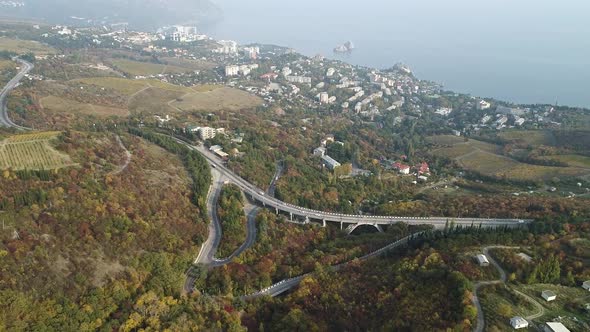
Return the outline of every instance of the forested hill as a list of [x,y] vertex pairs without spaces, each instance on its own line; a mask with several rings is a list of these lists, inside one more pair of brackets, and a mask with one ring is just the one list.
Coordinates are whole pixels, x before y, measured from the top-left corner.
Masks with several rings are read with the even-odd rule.
[[50,1],[44,0],[24,0],[25,6],[21,8],[8,10],[5,15],[46,20],[53,23],[63,23],[74,17],[109,23],[128,22],[133,28],[153,29],[163,25],[198,23],[208,22],[218,19],[221,15],[221,10],[208,0],[54,0]]

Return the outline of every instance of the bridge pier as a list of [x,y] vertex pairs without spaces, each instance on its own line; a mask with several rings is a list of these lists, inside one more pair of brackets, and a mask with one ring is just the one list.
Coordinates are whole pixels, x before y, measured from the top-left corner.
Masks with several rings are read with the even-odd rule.
[[322,221],[322,227],[324,227],[325,229],[326,225],[326,221],[324,218]]
[[307,216],[305,216],[305,219],[304,224],[309,224],[310,222],[309,217]]
[[343,230],[343,223],[341,220],[340,225],[340,229]]
[[277,214],[279,214],[279,210],[278,207],[275,207],[275,214],[279,215]]
[[289,213],[290,217],[290,220],[293,221],[293,213],[291,212]]

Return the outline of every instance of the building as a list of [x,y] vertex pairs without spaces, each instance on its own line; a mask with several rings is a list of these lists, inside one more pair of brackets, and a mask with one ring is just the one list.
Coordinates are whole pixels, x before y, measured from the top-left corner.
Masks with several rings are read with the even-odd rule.
[[491,106],[492,105],[488,102],[484,100],[480,100],[477,104],[476,106],[477,110],[485,110],[490,108]]
[[570,332],[570,330],[565,327],[562,323],[556,322],[547,322],[543,328],[544,332]]
[[487,255],[482,254],[478,254],[476,257],[476,261],[477,260],[479,265],[482,266],[489,266],[489,261],[486,256]]
[[416,165],[416,168],[418,172],[418,174],[429,174],[430,172],[429,166],[428,163],[424,162],[423,162],[420,164]]
[[319,100],[321,104],[325,104],[329,102],[329,96],[327,92],[321,92],[318,96]]
[[517,329],[526,328],[530,325],[529,324],[527,320],[519,316],[516,316],[510,319],[510,325],[511,325],[513,329]]
[[443,107],[444,108],[440,108],[434,112],[437,114],[443,116],[447,116],[451,114],[453,110],[451,108],[447,108]]
[[402,174],[406,175],[410,173],[410,166],[402,164],[398,162],[396,162],[393,164],[393,168],[397,170],[398,170],[399,173]]
[[197,129],[197,130],[199,137],[203,140],[211,139],[215,137],[217,133],[217,130],[213,128],[209,127],[201,127]]
[[329,156],[328,155],[324,155],[323,157],[322,155],[322,161],[323,165],[331,170],[333,170],[336,168],[341,166],[341,164],[340,163]]
[[310,84],[311,84],[311,77],[297,76],[285,76],[286,80],[291,83]]
[[226,54],[231,55],[236,54],[238,53],[238,49],[237,44],[235,41],[227,40],[222,40],[217,42],[221,46],[215,51],[218,53]]
[[516,116],[524,116],[527,110],[525,109],[517,108],[513,108],[501,106],[499,106],[496,108],[496,112],[499,114],[511,115]]
[[326,152],[326,148],[324,147],[319,147],[315,149],[314,149],[313,153],[315,156],[319,156],[321,157],[325,156]]
[[582,285],[582,289],[583,288],[586,290],[590,291],[590,280],[586,280],[588,281],[584,281]]
[[549,290],[543,290],[541,296],[548,302],[553,301],[555,300],[557,295],[553,292]]
[[240,67],[236,65],[229,65],[225,67],[225,76],[235,76],[239,75]]
[[336,71],[334,68],[329,68],[326,73],[327,78],[328,77],[332,77]]
[[258,47],[245,47],[244,50],[245,53],[250,59],[255,60],[257,59],[259,54],[260,54],[260,48]]

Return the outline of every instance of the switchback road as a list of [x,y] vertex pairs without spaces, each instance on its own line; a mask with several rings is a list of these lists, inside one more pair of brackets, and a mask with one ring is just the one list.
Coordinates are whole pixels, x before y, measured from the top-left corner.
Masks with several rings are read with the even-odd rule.
[[13,79],[9,81],[6,85],[0,92],[0,126],[3,126],[15,128],[19,130],[28,130],[30,129],[16,124],[10,119],[8,115],[7,102],[7,98],[10,92],[17,86],[24,76],[34,68],[34,65],[24,60],[17,58],[14,59],[21,64],[21,68],[19,72]]

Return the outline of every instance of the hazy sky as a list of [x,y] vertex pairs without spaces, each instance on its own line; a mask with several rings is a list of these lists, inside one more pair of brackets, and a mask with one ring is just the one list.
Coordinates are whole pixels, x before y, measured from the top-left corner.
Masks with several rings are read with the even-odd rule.
[[553,102],[559,97],[573,104],[590,106],[590,97],[584,88],[590,80],[590,25],[587,17],[590,12],[590,0],[365,0],[361,1],[339,0],[213,0],[225,11],[225,21],[207,31],[217,38],[236,39],[241,42],[255,42],[272,43],[293,47],[309,55],[317,53],[330,54],[333,47],[348,40],[354,41],[357,49],[348,62],[386,68],[399,61],[410,63],[421,77],[438,81],[453,89],[517,100]]

